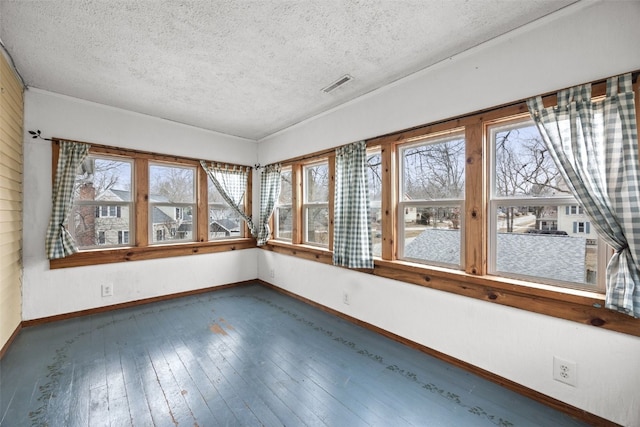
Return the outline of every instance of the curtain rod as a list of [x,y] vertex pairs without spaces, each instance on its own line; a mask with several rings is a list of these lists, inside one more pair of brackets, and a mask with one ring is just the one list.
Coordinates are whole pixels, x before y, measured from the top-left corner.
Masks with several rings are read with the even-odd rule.
[[[108,150],[111,150],[125,152],[135,152],[151,156],[156,156],[160,157],[180,159],[193,161],[199,163],[202,159],[177,155],[159,153],[142,150],[132,149],[88,142],[56,137],[48,138],[43,137],[40,130],[34,131],[27,131],[32,135],[32,139],[39,139],[57,144],[61,141],[66,141],[84,144],[88,144],[92,147]],[[225,163],[230,165],[251,168],[256,168],[260,166],[259,163],[253,166],[213,160],[204,160],[206,161],[220,163]]]

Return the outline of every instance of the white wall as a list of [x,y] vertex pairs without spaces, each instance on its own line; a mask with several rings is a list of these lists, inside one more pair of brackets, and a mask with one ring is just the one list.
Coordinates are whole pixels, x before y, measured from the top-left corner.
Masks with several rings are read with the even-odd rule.
[[[640,362],[640,338],[429,289],[261,250],[258,255],[259,277],[287,290],[452,356],[597,415],[627,426],[640,426]],[[584,2],[423,71],[318,117],[309,120],[261,141],[258,148],[260,162],[264,164],[494,106],[581,83],[639,69],[638,42],[640,38],[640,2]],[[578,383],[576,388],[552,380],[553,355],[577,362]],[[350,294],[350,306],[341,303],[344,291]],[[270,269],[275,270],[275,278],[270,278]]]
[[[33,140],[26,134],[24,148],[24,232],[23,320],[33,319],[151,297],[253,279],[257,277],[256,249],[124,263],[51,270],[45,256],[44,239],[51,209],[51,143],[40,140]],[[241,164],[254,164],[256,159],[256,142],[220,134],[168,121],[30,88],[25,94],[25,131],[39,129],[48,137],[57,137],[181,156],[212,159]],[[114,284],[114,297],[101,297],[102,283]]]

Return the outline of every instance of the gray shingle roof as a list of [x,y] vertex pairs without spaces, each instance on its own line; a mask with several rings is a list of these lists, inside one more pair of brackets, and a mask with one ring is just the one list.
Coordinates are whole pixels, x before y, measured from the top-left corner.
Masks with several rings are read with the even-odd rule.
[[[578,283],[584,283],[586,267],[585,263],[586,245],[586,238],[577,237],[531,234],[507,233],[499,233],[497,240],[497,271],[505,273],[550,278],[556,280]],[[427,229],[406,245],[404,253],[405,257],[441,263],[456,264],[460,263],[460,230],[438,229]]]

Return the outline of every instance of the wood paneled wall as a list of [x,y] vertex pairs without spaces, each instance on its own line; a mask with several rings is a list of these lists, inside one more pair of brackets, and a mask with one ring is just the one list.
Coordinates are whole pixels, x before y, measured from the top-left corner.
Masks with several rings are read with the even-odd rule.
[[3,54],[0,51],[0,356],[20,326],[22,301],[21,293],[22,271],[22,237],[23,177],[23,88]]

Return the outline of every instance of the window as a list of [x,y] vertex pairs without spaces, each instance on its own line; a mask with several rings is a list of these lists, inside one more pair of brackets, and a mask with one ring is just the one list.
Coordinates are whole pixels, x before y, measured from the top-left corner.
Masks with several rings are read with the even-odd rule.
[[375,256],[380,257],[382,253],[382,207],[381,203],[382,199],[382,160],[380,146],[372,149],[367,150],[367,168],[368,188],[370,204],[369,219],[371,226],[373,254]]
[[168,164],[150,163],[149,168],[149,185],[150,189],[149,200],[150,235],[154,236],[152,243],[162,242],[167,240],[176,241],[194,241],[193,228],[196,210],[195,199],[195,168]]
[[279,198],[276,203],[273,216],[274,220],[275,229],[273,234],[276,239],[288,241],[292,241],[293,223],[293,212],[292,208],[293,204],[292,166],[281,168],[281,186]]
[[[584,323],[587,317],[614,330],[635,333],[635,329],[616,317],[603,314],[606,263],[612,254],[611,249],[599,239],[582,206],[572,197],[540,139],[537,129],[523,112],[528,108],[524,102],[514,104],[373,138],[368,141],[368,180],[376,275]],[[333,221],[331,176],[334,148],[320,153],[282,162],[292,168],[292,237],[290,243],[270,241],[280,252],[332,265],[331,239],[321,237],[330,233]],[[605,82],[592,86],[592,97],[605,94]],[[280,202],[282,211],[288,210],[288,200]],[[274,230],[285,222],[274,220]],[[540,305],[539,297],[551,303]],[[306,243],[324,248],[300,246]],[[554,102],[555,94],[545,99]]]
[[123,231],[118,231],[118,244],[128,244],[129,242],[129,231],[127,230],[121,230]]
[[244,221],[239,214],[229,207],[218,190],[215,186],[210,178],[208,180],[208,195],[209,229],[209,240],[236,238],[244,237],[245,226]]
[[69,218],[68,228],[74,237],[79,249],[89,249],[99,245],[115,246],[123,244],[118,238],[118,233],[122,230],[129,230],[133,227],[131,212],[133,212],[132,186],[133,166],[131,160],[117,157],[91,155],[86,158],[76,176],[74,192],[74,206]]
[[572,206],[567,206],[565,210],[567,215],[581,215],[585,212],[583,212],[583,207],[578,205],[570,205]]
[[[66,227],[75,239],[80,252],[64,258],[49,261],[50,268],[60,268],[217,252],[255,247],[255,241],[247,238],[237,239],[230,243],[220,239],[213,241],[208,236],[211,224],[208,220],[209,197],[213,207],[222,199],[215,199],[206,191],[207,174],[198,160],[92,144],[88,155],[77,173],[74,192],[74,204]],[[224,229],[217,229],[217,236],[228,232],[233,237],[243,237],[245,228],[244,222],[238,221],[239,228],[223,224]],[[53,139],[52,165],[55,171],[60,141]],[[246,197],[251,198],[251,173],[249,173]],[[213,220],[216,212],[214,208],[210,215]]]
[[597,282],[598,260],[598,249],[596,244],[577,235],[587,233],[589,229],[587,222],[570,220],[572,216],[583,214],[583,208],[577,204],[551,158],[535,125],[528,117],[489,126],[492,161],[491,171],[492,187],[490,210],[489,273],[498,275],[566,286],[594,288]]
[[459,268],[463,265],[463,235],[461,231],[462,217],[464,210],[465,164],[465,138],[461,131],[441,135],[431,136],[406,143],[399,147],[399,168],[400,184],[397,225],[399,240],[398,246],[399,258],[424,263],[452,266]]
[[116,206],[110,205],[112,206],[100,206],[96,208],[96,218],[118,217],[117,218],[121,217],[121,208],[120,206]]
[[303,168],[303,234],[303,243],[325,246],[329,245],[329,169],[327,159],[321,162],[305,165]]

